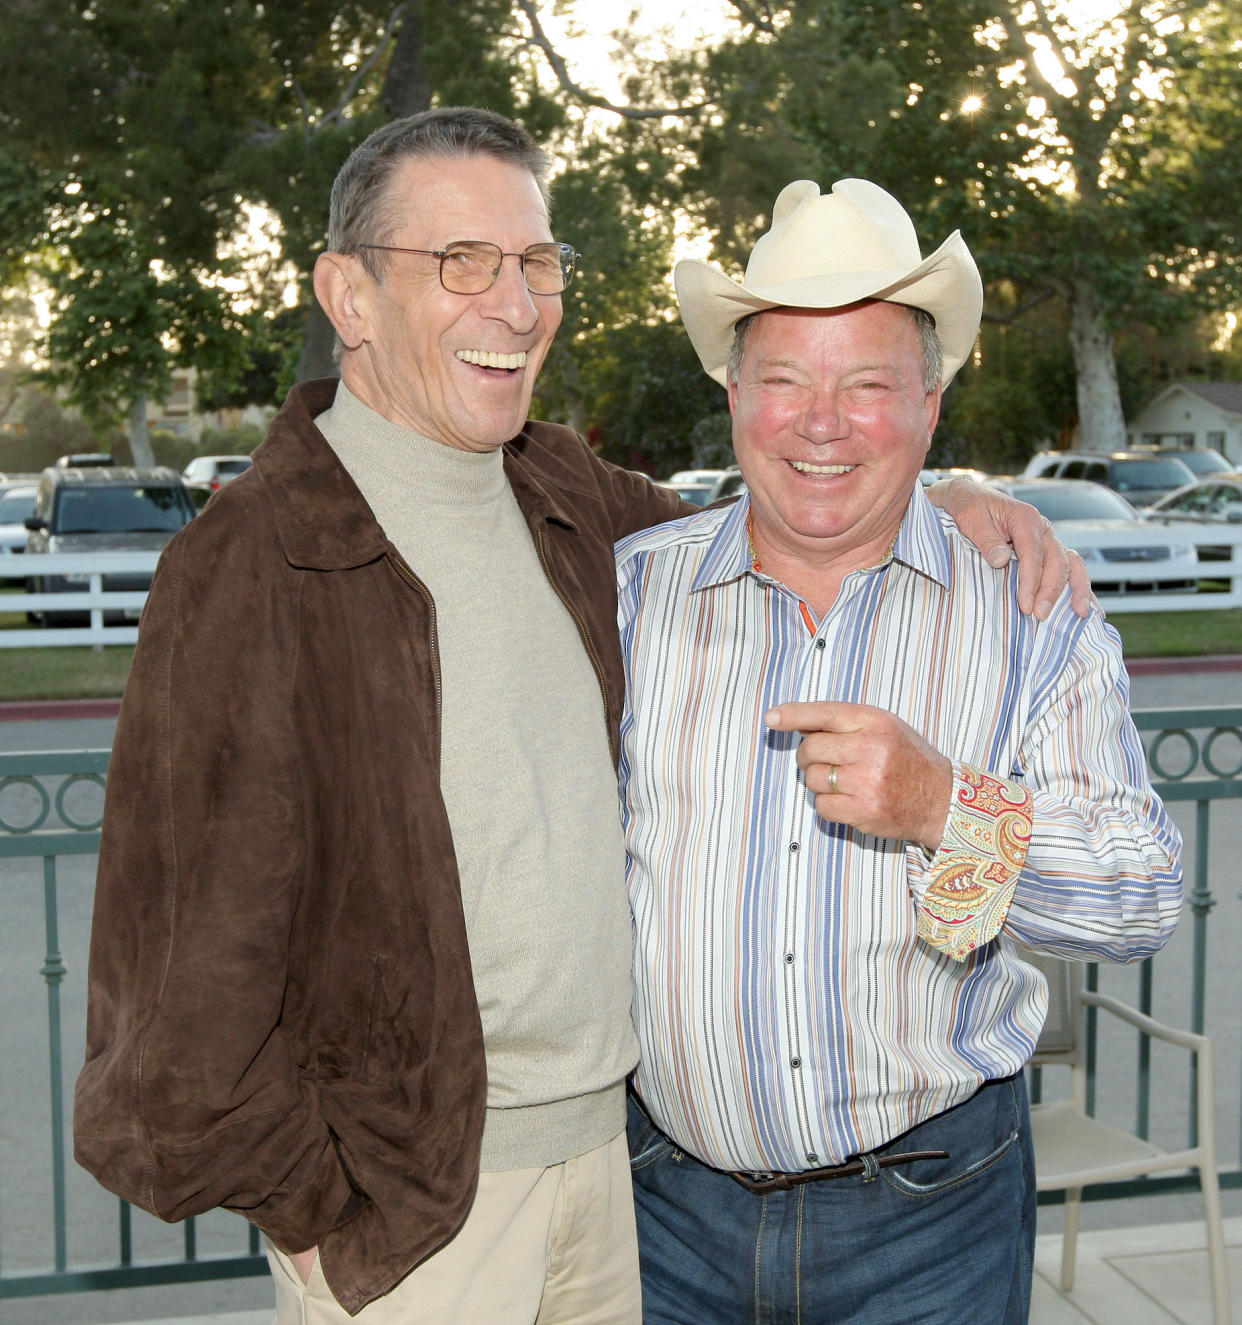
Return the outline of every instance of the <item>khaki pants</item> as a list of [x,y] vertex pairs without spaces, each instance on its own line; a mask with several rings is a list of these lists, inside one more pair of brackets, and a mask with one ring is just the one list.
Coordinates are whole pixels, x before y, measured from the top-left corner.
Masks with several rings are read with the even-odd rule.
[[337,1304],[324,1278],[318,1258],[305,1286],[285,1255],[269,1246],[268,1254],[276,1289],[276,1325],[426,1325],[637,1325],[641,1318],[638,1260],[626,1137],[623,1133],[608,1144],[550,1168],[481,1173],[474,1206],[456,1237],[386,1294],[352,1318]]

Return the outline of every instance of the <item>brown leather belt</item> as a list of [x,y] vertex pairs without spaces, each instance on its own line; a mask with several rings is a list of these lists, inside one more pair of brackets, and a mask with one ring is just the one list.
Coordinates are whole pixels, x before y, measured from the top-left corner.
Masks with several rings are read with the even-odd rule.
[[873,1179],[881,1169],[921,1160],[947,1158],[950,1153],[944,1150],[925,1150],[877,1155],[871,1153],[838,1166],[827,1167],[792,1173],[754,1173],[730,1172],[729,1176],[753,1193],[762,1194],[787,1190],[809,1183],[861,1175]]

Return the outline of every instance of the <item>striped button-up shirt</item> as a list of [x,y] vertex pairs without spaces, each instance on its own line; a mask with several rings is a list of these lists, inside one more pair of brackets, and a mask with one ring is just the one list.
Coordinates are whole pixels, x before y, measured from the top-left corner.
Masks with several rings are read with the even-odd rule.
[[[1033,1050],[1047,1003],[1042,977],[1019,958],[1014,941],[1066,956],[1132,959],[1157,951],[1174,927],[1180,906],[1180,836],[1150,787],[1144,755],[1128,712],[1128,686],[1116,634],[1095,611],[1081,620],[1063,594],[1047,623],[1020,614],[1013,567],[994,570],[918,489],[888,559],[847,576],[832,608],[810,629],[799,598],[753,566],[746,533],[747,499],[638,534],[618,545],[619,619],[628,675],[621,758],[628,878],[635,931],[635,1012],[642,1049],[637,1088],[656,1123],[688,1151],[722,1170],[793,1171],[837,1163],[879,1145],[968,1097],[982,1082],[1018,1071]],[[796,766],[797,734],[766,729],[763,714],[780,702],[832,699],[872,705],[898,715],[953,761],[954,801],[980,770],[994,774],[1030,805],[1031,832],[1000,937],[957,961],[918,938],[918,912],[940,856],[962,840],[953,809],[938,853],[822,820]]]

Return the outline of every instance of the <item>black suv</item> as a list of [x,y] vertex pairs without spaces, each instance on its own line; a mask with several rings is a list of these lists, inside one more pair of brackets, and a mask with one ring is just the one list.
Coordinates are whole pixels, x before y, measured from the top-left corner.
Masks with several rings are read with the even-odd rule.
[[[25,522],[29,534],[26,552],[159,551],[196,512],[179,474],[166,468],[72,466],[45,469],[39,479],[34,512]],[[31,592],[82,592],[88,587],[88,577],[84,572],[73,576],[51,575],[27,581]],[[150,573],[105,575],[103,582],[107,589],[143,591],[150,587]],[[82,613],[41,613],[44,626],[84,617]],[[105,614],[108,621],[137,620],[138,608]]]

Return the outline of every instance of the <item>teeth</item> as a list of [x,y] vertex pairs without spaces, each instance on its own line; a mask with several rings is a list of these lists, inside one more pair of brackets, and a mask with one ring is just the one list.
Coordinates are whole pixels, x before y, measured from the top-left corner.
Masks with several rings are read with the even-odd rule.
[[849,465],[814,465],[806,462],[792,461],[791,466],[800,472],[815,475],[838,475],[850,472],[857,466]]
[[460,360],[475,365],[493,368],[514,369],[523,368],[526,364],[527,355],[524,351],[511,354],[504,354],[493,351],[458,350],[455,357]]

